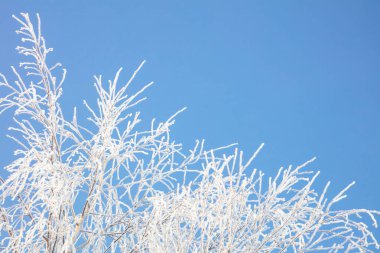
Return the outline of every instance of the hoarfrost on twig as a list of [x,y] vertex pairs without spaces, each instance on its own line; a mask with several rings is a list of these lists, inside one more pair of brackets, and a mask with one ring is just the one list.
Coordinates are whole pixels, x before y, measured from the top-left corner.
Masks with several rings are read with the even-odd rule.
[[26,13],[15,18],[21,26],[16,32],[21,35],[22,46],[17,47],[17,51],[27,59],[17,68],[12,68],[16,79],[11,83],[4,75],[0,75],[0,86],[7,89],[0,101],[0,112],[13,109],[15,126],[10,137],[20,145],[13,160],[6,168],[9,176],[1,180],[0,193],[0,221],[1,237],[0,248],[2,252],[287,252],[372,252],[380,246],[367,226],[361,219],[366,214],[377,227],[375,216],[380,212],[366,209],[334,210],[334,204],[345,198],[349,186],[329,201],[326,197],[329,182],[320,195],[312,188],[318,174],[306,169],[314,158],[295,168],[290,167],[280,169],[275,177],[265,181],[263,173],[252,167],[252,163],[262,146],[247,160],[234,145],[208,150],[204,149],[204,141],[197,141],[193,149],[188,152],[183,151],[181,145],[171,139],[170,132],[177,113],[164,122],[157,123],[153,120],[150,129],[138,131],[136,127],[140,121],[140,112],[133,112],[133,107],[146,98],[140,96],[153,82],[146,85],[135,94],[129,94],[128,89],[144,62],[137,69],[123,87],[118,87],[121,70],[105,85],[101,76],[95,76],[95,86],[98,96],[96,107],[83,101],[90,114],[89,121],[96,126],[90,129],[80,123],[74,108],[72,120],[64,119],[59,102],[66,73],[59,62],[49,67],[46,60],[52,49],[47,47],[45,40],[41,33],[41,23],[38,14],[36,27]]

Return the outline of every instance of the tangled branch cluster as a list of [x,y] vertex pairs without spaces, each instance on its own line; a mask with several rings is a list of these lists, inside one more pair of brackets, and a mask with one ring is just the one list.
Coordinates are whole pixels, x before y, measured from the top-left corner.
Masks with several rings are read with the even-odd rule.
[[126,92],[144,62],[140,65],[126,84],[118,88],[120,69],[114,79],[105,84],[101,76],[95,77],[95,86],[98,96],[96,107],[83,102],[89,113],[91,125],[86,127],[78,123],[75,109],[71,120],[65,119],[59,101],[66,72],[59,63],[49,67],[46,60],[52,49],[47,47],[41,32],[40,20],[37,14],[37,28],[33,24],[28,15],[23,13],[20,17],[14,17],[21,26],[17,33],[21,35],[23,46],[16,47],[18,52],[29,60],[20,64],[20,71],[12,67],[16,79],[10,83],[3,74],[0,79],[0,87],[6,90],[0,101],[0,112],[11,109],[14,114],[15,127],[9,128],[14,133],[10,137],[21,147],[15,151],[15,159],[5,168],[8,176],[0,182],[0,250],[4,252],[218,252],[373,252],[379,245],[370,230],[361,218],[362,214],[368,215],[375,226],[378,212],[364,209],[344,210],[334,210],[333,205],[344,198],[350,185],[331,200],[326,199],[327,184],[321,195],[313,190],[313,184],[318,175],[304,168],[314,159],[294,168],[280,169],[275,177],[266,181],[260,171],[249,166],[262,146],[249,159],[243,159],[243,153],[229,146],[210,150],[205,150],[203,141],[197,141],[195,147],[188,152],[184,152],[181,146],[169,137],[176,114],[164,122],[156,123],[153,119],[150,129],[139,131],[140,114],[132,110],[133,106],[144,100],[140,94],[153,83],[148,84],[132,96]]

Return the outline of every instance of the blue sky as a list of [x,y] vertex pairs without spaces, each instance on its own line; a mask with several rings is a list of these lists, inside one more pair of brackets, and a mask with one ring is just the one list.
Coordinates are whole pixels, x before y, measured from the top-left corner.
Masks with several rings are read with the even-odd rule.
[[[13,33],[17,26],[10,16],[20,12],[41,13],[43,31],[49,45],[55,49],[50,61],[61,61],[68,70],[62,102],[66,115],[70,117],[74,104],[82,108],[82,99],[94,99],[93,74],[100,74],[111,79],[119,67],[124,67],[124,81],[144,58],[147,62],[135,84],[135,89],[152,80],[157,84],[145,94],[150,98],[140,108],[147,123],[153,116],[163,120],[186,105],[189,109],[178,117],[173,135],[188,148],[196,138],[205,138],[210,148],[235,142],[248,153],[254,152],[261,142],[267,143],[255,165],[269,175],[273,175],[279,166],[302,163],[315,155],[318,159],[310,168],[322,171],[316,187],[320,187],[331,179],[330,197],[354,180],[358,182],[349,192],[349,198],[337,207],[380,209],[380,1],[323,1],[251,1],[50,1],[17,1],[3,0],[0,4],[0,72],[10,76],[9,65],[17,65],[19,58],[14,50],[19,38]],[[0,167],[11,161],[14,144],[5,139],[6,130],[10,122],[10,113],[0,116]],[[375,233],[380,239],[380,228]]]

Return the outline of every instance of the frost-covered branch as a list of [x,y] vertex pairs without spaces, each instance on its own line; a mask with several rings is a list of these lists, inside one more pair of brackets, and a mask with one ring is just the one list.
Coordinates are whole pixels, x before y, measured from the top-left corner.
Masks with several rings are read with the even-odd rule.
[[134,106],[146,99],[142,95],[152,83],[147,84],[134,94],[130,94],[128,88],[142,67],[143,62],[124,85],[120,85],[121,68],[112,80],[104,82],[102,76],[95,76],[95,88],[98,96],[95,106],[84,100],[84,106],[89,115],[87,123],[80,123],[75,108],[71,120],[64,118],[59,101],[66,72],[59,63],[50,65],[47,57],[53,49],[47,47],[45,40],[41,33],[41,23],[38,15],[35,27],[27,14],[22,13],[19,17],[14,17],[20,24],[19,33],[23,44],[16,49],[26,59],[18,68],[12,67],[15,78],[10,82],[4,75],[0,75],[0,88],[5,90],[0,101],[0,112],[12,109],[14,122],[9,137],[19,145],[12,162],[5,168],[7,177],[0,180],[0,248],[2,252],[255,252],[372,252],[380,247],[369,227],[362,220],[363,215],[368,216],[376,228],[378,211],[361,209],[337,210],[333,205],[342,200],[352,184],[330,200],[327,197],[328,183],[322,193],[315,192],[313,185],[319,174],[306,169],[314,158],[297,167],[281,168],[275,177],[266,180],[262,172],[251,166],[261,147],[248,160],[234,145],[208,150],[204,146],[204,141],[196,141],[194,148],[185,152],[180,144],[171,139],[171,130],[178,112],[164,122],[152,121],[148,129],[140,130],[140,113],[134,110]]

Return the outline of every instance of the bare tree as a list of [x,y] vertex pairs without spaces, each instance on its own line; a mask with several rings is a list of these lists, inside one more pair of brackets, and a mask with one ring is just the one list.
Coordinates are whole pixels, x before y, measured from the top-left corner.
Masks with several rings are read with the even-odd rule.
[[83,101],[91,116],[87,119],[92,125],[86,127],[78,123],[75,108],[71,121],[64,118],[59,101],[66,72],[59,63],[49,67],[46,60],[52,49],[47,46],[42,35],[39,15],[36,28],[27,14],[22,13],[20,17],[14,17],[19,23],[22,46],[17,47],[17,51],[29,60],[20,63],[20,69],[12,68],[16,78],[10,82],[1,74],[0,85],[6,91],[0,101],[0,112],[10,109],[14,115],[15,126],[10,128],[13,133],[9,137],[19,144],[13,160],[6,168],[7,178],[1,179],[0,194],[0,248],[2,252],[252,252],[372,252],[380,246],[361,217],[363,213],[377,227],[375,216],[380,212],[365,209],[335,210],[334,204],[345,198],[351,184],[330,200],[326,198],[328,183],[321,194],[313,190],[313,184],[319,174],[305,169],[313,159],[297,167],[281,168],[275,177],[265,181],[262,172],[252,168],[251,163],[263,145],[248,159],[243,159],[243,153],[234,147],[228,146],[216,149],[205,150],[203,141],[197,141],[194,149],[184,152],[181,145],[170,139],[170,131],[177,113],[164,122],[156,123],[153,119],[149,130],[137,130],[140,114],[132,110],[133,106],[144,100],[141,95],[152,83],[146,85],[132,96],[126,91],[144,62],[137,69],[126,83],[118,88],[120,69],[113,79],[104,84],[101,76],[95,77],[95,86],[98,96],[96,107]]

